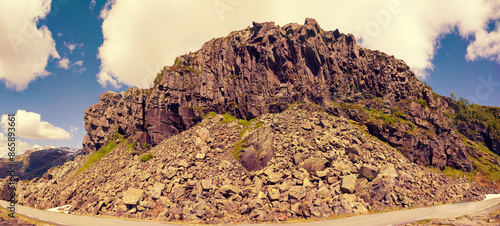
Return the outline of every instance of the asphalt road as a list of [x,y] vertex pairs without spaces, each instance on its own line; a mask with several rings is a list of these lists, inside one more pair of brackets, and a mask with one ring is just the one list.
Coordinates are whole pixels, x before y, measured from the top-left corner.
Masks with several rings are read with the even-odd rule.
[[[288,224],[278,224],[281,226],[321,226],[340,225],[345,226],[354,225],[352,226],[365,225],[382,226],[403,224],[419,220],[427,219],[450,218],[477,213],[493,207],[500,204],[500,197],[498,197],[476,202],[472,202],[455,204],[432,207],[412,209],[390,212],[353,217],[341,219],[320,221],[315,222]],[[169,225],[174,226],[179,224],[170,224],[154,222],[140,221],[84,216],[75,215],[51,212],[17,205],[16,212],[29,217],[60,225],[83,226],[107,226],[111,225],[126,226],[164,226]],[[8,202],[0,200],[0,205],[4,207],[9,206]]]

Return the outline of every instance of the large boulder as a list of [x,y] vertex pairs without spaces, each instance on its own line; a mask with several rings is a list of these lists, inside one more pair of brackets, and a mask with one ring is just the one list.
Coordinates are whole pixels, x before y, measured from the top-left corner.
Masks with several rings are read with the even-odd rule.
[[123,198],[123,202],[128,205],[137,205],[143,196],[144,195],[144,191],[140,189],[132,188],[130,188],[124,193]]
[[260,128],[253,132],[246,140],[245,145],[247,148],[242,149],[239,157],[241,163],[247,170],[252,171],[261,169],[266,166],[269,161],[274,156],[274,152],[272,148],[273,143],[274,139],[274,133],[271,128],[265,127],[267,128]]

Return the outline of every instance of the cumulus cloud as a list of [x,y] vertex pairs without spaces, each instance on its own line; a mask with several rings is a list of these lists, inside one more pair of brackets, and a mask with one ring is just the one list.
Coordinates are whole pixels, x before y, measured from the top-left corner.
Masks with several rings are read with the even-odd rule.
[[59,60],[57,66],[57,67],[67,69],[65,70],[69,69],[71,61],[67,58],[63,58]]
[[[20,155],[24,153],[28,150],[31,150],[35,148],[39,148],[41,146],[39,145],[31,145],[18,139],[16,139],[15,144],[15,152],[16,156]],[[8,138],[5,134],[1,133],[0,134],[0,159],[1,157],[5,158],[8,157],[9,149],[7,148],[9,148],[8,144],[9,144]]]
[[77,61],[73,64],[80,66],[84,65],[83,64],[83,62],[81,59],[80,61]]
[[470,44],[467,49],[467,60],[475,60],[478,58],[493,60],[500,64],[500,22],[497,22],[495,30],[488,33],[487,31],[483,30],[477,32],[475,41]]
[[69,51],[71,53],[77,48],[81,48],[83,47],[83,43],[67,43],[65,42],[63,43],[64,45]]
[[[33,112],[28,112],[24,110],[18,110],[16,116],[16,136],[18,137],[32,139],[51,140],[70,139],[71,137],[70,133],[61,128],[52,125],[48,122],[41,120],[41,115],[37,113]],[[2,127],[4,133],[7,133],[8,125],[8,116],[3,114],[0,120],[0,127]]]
[[49,13],[51,0],[41,0],[39,1],[0,1],[0,35],[0,65],[0,79],[5,82],[6,87],[20,91],[26,89],[29,83],[34,79],[44,77],[50,74],[46,69],[49,58],[59,58],[59,54],[56,50],[54,41],[52,38],[50,30],[44,25],[37,29],[37,22],[44,18]]
[[199,49],[203,43],[213,38],[225,36],[231,31],[245,28],[255,22],[273,21],[282,26],[291,22],[303,23],[306,17],[315,18],[323,29],[328,30],[338,29],[343,33],[353,33],[361,45],[373,49],[377,49],[404,60],[416,73],[420,78],[425,79],[433,68],[432,61],[441,38],[450,33],[456,33],[471,42],[467,51],[467,59],[472,60],[483,58],[498,61],[500,53],[499,28],[492,32],[486,30],[489,21],[500,19],[500,2],[491,0],[467,1],[463,0],[423,1],[401,0],[388,0],[374,1],[364,0],[342,1],[318,0],[313,3],[297,0],[279,0],[268,2],[263,0],[247,1],[240,0],[234,1],[219,0],[207,1],[184,0],[164,1],[146,1],[139,5],[132,1],[108,1],[102,10],[100,16],[103,20],[102,29],[104,40],[98,51],[98,57],[101,61],[100,70],[97,76],[100,84],[119,88],[121,84],[146,88],[151,84],[157,72],[165,65],[171,65],[176,56]]

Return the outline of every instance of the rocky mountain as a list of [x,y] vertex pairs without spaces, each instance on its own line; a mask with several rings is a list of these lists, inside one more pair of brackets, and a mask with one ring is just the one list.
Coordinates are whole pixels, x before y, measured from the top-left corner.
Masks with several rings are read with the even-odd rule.
[[[207,112],[227,113],[249,120],[266,113],[282,112],[288,104],[298,102],[318,105],[320,110],[358,122],[371,134],[395,147],[412,162],[441,169],[446,166],[467,171],[473,170],[475,166],[470,156],[478,157],[480,152],[476,146],[468,143],[467,139],[480,143],[496,153],[500,153],[498,144],[500,140],[499,131],[489,130],[487,124],[478,121],[477,125],[455,120],[456,104],[451,99],[433,93],[431,88],[420,81],[403,61],[380,52],[367,49],[357,45],[354,36],[342,34],[338,31],[323,31],[315,20],[307,18],[304,25],[290,24],[280,27],[271,22],[254,24],[246,29],[232,32],[226,37],[214,39],[205,43],[199,51],[178,57],[173,66],[167,66],[158,74],[153,88],[146,90],[133,88],[121,93],[106,92],[101,95],[99,103],[90,107],[85,113],[85,125],[87,132],[83,142],[84,152],[89,153],[97,150],[106,144],[116,130],[137,141],[137,150],[158,145],[162,140],[194,126]],[[479,136],[463,136],[478,128],[484,127]],[[463,122],[470,126],[460,126]]]
[[[16,161],[14,162],[16,171],[16,175],[21,179],[32,179],[36,177],[40,177],[51,168],[57,166],[64,164],[67,161],[72,161],[77,156],[82,154],[82,149],[74,149],[66,147],[58,147],[48,146],[46,147],[38,148],[31,150],[27,151],[21,155],[15,157]],[[0,178],[4,178],[9,175],[8,170],[12,167],[11,163],[8,158],[0,158]]]
[[73,214],[92,214],[158,220],[180,220],[200,223],[234,223],[272,221],[276,222],[296,218],[324,217],[334,214],[356,214],[389,208],[413,207],[483,199],[483,194],[497,191],[468,181],[462,178],[453,178],[411,162],[395,149],[363,131],[346,119],[333,116],[323,112],[301,110],[297,105],[290,105],[289,109],[277,114],[265,114],[251,121],[239,120],[228,115],[207,116],[201,123],[183,132],[171,136],[142,155],[133,155],[133,145],[123,135],[117,134],[112,139],[115,149],[82,173],[80,169],[92,157],[82,156],[48,172],[41,178],[19,183],[19,204],[45,209],[69,204]]
[[422,206],[481,199],[485,193],[498,193],[500,184],[499,127],[496,123],[500,119],[497,109],[473,105],[434,94],[432,89],[420,81],[402,60],[357,45],[354,36],[322,30],[315,20],[307,18],[304,25],[290,24],[280,27],[271,22],[254,24],[244,30],[231,32],[228,36],[207,41],[199,51],[179,56],[172,66],[165,66],[150,89],[133,88],[121,93],[108,92],[101,94],[99,102],[85,111],[85,125],[87,133],[83,141],[84,155],[50,170],[41,177],[19,184],[19,204],[42,208],[49,208],[70,204],[72,213],[166,220],[178,220],[207,223],[279,221],[295,218],[324,217],[333,214],[365,213],[369,210]]

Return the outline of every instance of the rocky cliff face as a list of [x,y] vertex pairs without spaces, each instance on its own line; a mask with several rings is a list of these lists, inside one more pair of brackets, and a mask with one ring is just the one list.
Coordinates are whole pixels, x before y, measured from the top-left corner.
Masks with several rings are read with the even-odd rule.
[[460,178],[449,177],[411,162],[393,148],[361,130],[345,118],[333,116],[324,112],[308,112],[292,104],[289,109],[277,114],[264,114],[252,121],[236,120],[220,115],[206,117],[198,125],[178,134],[172,135],[150,150],[151,160],[132,153],[131,143],[124,138],[116,140],[116,148],[85,171],[77,173],[90,156],[79,156],[74,160],[51,170],[41,178],[18,183],[19,204],[45,209],[68,204],[72,213],[173,221],[180,220],[198,223],[226,224],[233,223],[253,223],[265,221],[277,222],[295,218],[318,218],[338,214],[356,214],[388,208],[412,207],[483,199],[483,194],[498,192]]
[[[450,116],[454,114],[451,100],[433,93],[431,89],[420,81],[403,61],[380,52],[366,49],[356,44],[354,36],[342,34],[337,30],[323,31],[315,20],[307,18],[304,25],[288,24],[282,27],[270,23],[256,23],[244,30],[231,32],[228,36],[207,41],[199,51],[178,57],[174,65],[165,67],[158,75],[153,88],[146,90],[133,88],[121,93],[106,92],[101,95],[99,103],[85,111],[85,125],[87,132],[83,142],[84,152],[89,153],[102,147],[116,131],[136,140],[138,150],[157,145],[166,138],[190,128],[200,121],[206,112],[229,113],[243,119],[251,119],[263,114],[282,112],[289,103],[299,102],[316,104],[324,111],[360,122],[368,132],[395,147],[414,163],[442,168],[449,166],[468,171],[474,167],[468,157],[478,151],[465,145]],[[497,146],[493,146],[495,152],[500,153]]]

